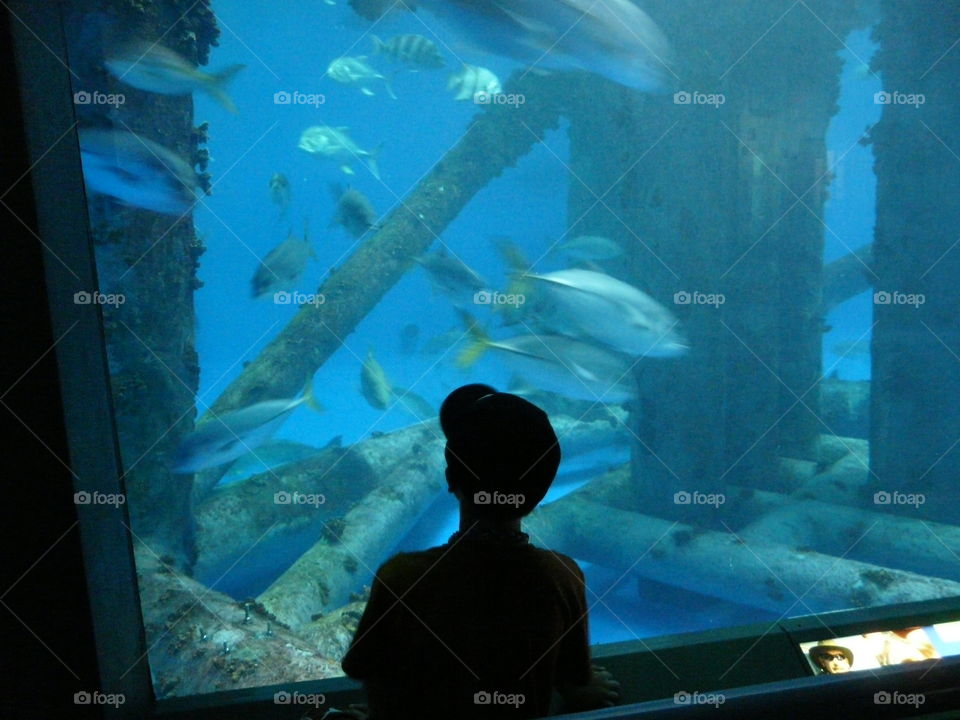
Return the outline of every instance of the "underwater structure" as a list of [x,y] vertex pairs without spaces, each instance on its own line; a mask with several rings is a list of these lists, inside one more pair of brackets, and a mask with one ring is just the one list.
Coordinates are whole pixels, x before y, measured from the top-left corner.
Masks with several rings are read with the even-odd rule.
[[[641,278],[652,297],[675,299],[673,309],[694,347],[680,359],[635,364],[636,399],[600,408],[571,401],[550,415],[567,458],[612,445],[629,445],[629,462],[602,472],[574,492],[541,507],[523,525],[538,543],[614,570],[774,613],[788,612],[798,600],[789,587],[814,587],[802,600],[810,613],[960,596],[958,505],[960,342],[956,206],[941,201],[960,194],[956,158],[943,147],[957,147],[957,57],[918,57],[958,31],[913,3],[815,0],[789,12],[791,3],[756,0],[740,3],[652,0],[645,4],[676,48],[677,98],[671,103],[584,72],[515,73],[503,90],[527,98],[522,106],[483,105],[462,138],[315,288],[326,302],[304,305],[213,402],[200,403],[194,298],[204,246],[187,212],[177,218],[92,197],[89,209],[100,291],[137,300],[102,308],[107,361],[152,672],[158,697],[182,696],[341,675],[339,665],[363,608],[373,571],[443,493],[443,441],[435,418],[367,438],[222,485],[229,464],[179,474],[169,460],[195,427],[267,401],[294,397],[477,195],[518,163],[549,132],[569,123],[571,184],[566,202],[570,236],[608,236],[627,249],[619,275]],[[861,138],[877,153],[877,221],[874,241],[824,265],[824,211],[832,178],[825,137],[838,104],[843,37],[876,21],[880,53],[873,67],[890,87],[908,87],[938,101],[918,108],[887,105],[880,122]],[[70,4],[71,56],[118,43],[117,34],[156,37],[199,69],[207,64],[220,33],[209,1],[86,0]],[[125,128],[156,140],[198,169],[200,191],[216,192],[206,144],[218,127],[195,116],[191,96],[136,92],[92,63],[74,66],[80,80],[126,96]],[[871,287],[877,293],[924,295],[923,306],[876,301],[869,384],[821,377],[825,313]],[[314,541],[256,597],[238,599],[200,582],[227,572],[257,544],[316,530]],[[870,501],[892,489],[937,498],[908,517]],[[742,72],[731,73],[743,51],[726,41],[731,37],[765,37]],[[722,516],[710,504],[677,503],[676,496],[693,492],[726,498]],[[326,497],[322,508],[278,504],[276,494]],[[937,63],[952,69],[917,78],[914,68]],[[694,95],[715,97],[714,106],[690,107]]]

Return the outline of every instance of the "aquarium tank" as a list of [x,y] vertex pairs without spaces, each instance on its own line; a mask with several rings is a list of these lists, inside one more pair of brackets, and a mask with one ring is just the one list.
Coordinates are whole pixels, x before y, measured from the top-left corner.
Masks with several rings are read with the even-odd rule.
[[97,283],[70,288],[74,304],[100,313],[123,484],[119,495],[87,486],[75,499],[127,524],[154,693],[164,699],[338,676],[378,566],[393,554],[443,545],[458,526],[458,505],[446,486],[438,407],[452,389],[476,381],[525,397],[548,412],[564,457],[545,501],[522,524],[532,543],[573,557],[586,575],[590,641],[595,646],[828,612],[960,596],[960,323],[960,254],[957,12],[897,0],[721,1],[651,0],[485,2],[354,0],[76,0],[61,4]]

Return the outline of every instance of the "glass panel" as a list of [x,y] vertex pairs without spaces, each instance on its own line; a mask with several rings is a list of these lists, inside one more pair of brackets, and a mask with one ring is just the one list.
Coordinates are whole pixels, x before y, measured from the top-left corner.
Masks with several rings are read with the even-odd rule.
[[[946,293],[958,265],[944,236],[903,239],[883,202],[897,203],[902,173],[924,174],[928,156],[893,172],[899,147],[884,123],[929,141],[951,102],[932,103],[921,91],[939,87],[946,68],[928,63],[951,48],[891,41],[890,56],[877,53],[879,16],[865,3],[716,5],[710,13],[664,2],[609,2],[593,10],[578,2],[465,3],[423,0],[414,12],[391,2],[314,0],[272,4],[223,0],[199,3],[75,3],[68,19],[76,108],[100,285],[75,300],[102,305],[152,674],[159,698],[341,675],[340,663],[367,602],[375,569],[393,554],[442,546],[459,526],[458,506],[444,479],[444,439],[436,419],[443,398],[460,385],[482,381],[546,409],[560,440],[564,461],[545,499],[522,524],[532,543],[573,557],[585,573],[591,644],[780,619],[809,613],[957,595],[955,507],[938,479],[955,466],[944,438],[958,430],[952,415],[932,437],[904,440],[901,417],[939,396],[923,378],[903,377],[905,349],[923,339],[916,367],[943,368],[952,340]],[[523,472],[504,471],[492,500],[528,490]],[[912,276],[896,271],[922,239],[928,263]],[[919,228],[937,227],[934,211],[913,197]],[[545,594],[572,580],[551,578]],[[880,129],[872,149],[864,132]]]

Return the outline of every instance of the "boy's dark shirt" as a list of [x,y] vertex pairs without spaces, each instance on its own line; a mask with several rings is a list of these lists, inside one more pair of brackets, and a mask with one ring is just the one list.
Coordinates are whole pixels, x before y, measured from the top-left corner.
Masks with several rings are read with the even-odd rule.
[[[565,555],[523,544],[476,539],[465,539],[419,552],[398,554],[380,567],[352,644],[341,665],[346,674],[366,682],[373,720],[432,717],[453,719],[534,718],[548,714],[552,687],[587,684],[591,676],[583,574],[574,561]],[[524,704],[474,704],[476,692],[523,695]]]

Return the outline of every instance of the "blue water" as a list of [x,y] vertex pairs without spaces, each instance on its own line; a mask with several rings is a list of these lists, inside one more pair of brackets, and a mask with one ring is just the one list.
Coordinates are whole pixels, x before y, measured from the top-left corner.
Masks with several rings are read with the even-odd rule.
[[[344,2],[331,7],[315,0],[284,3],[282,13],[264,14],[255,3],[220,0],[216,9],[223,34],[209,69],[240,62],[248,66],[230,92],[240,112],[232,117],[202,94],[195,94],[197,122],[209,118],[214,191],[194,217],[207,249],[198,272],[205,285],[196,295],[197,347],[201,362],[199,407],[212,402],[296,313],[296,308],[250,298],[249,282],[261,258],[291,231],[299,233],[307,219],[318,258],[310,263],[296,290],[313,293],[328,270],[341,264],[358,245],[342,228],[329,226],[335,208],[330,183],[348,184],[366,194],[384,217],[466,132],[478,109],[471,103],[455,102],[445,84],[456,63],[447,53],[448,67],[442,71],[398,72],[392,82],[399,99],[390,101],[379,81],[372,81],[373,98],[323,77],[328,63],[337,56],[371,54],[370,24],[356,18]],[[467,381],[485,381],[503,388],[510,378],[491,357],[483,359],[468,373],[455,369],[448,354],[401,353],[400,330],[411,321],[418,326],[418,346],[460,324],[448,299],[434,292],[423,269],[409,271],[313,378],[325,414],[298,409],[276,436],[320,446],[339,434],[347,445],[370,434],[408,425],[416,419],[398,406],[385,413],[366,404],[360,392],[361,363],[371,349],[394,385],[415,390],[436,408],[449,391]],[[490,238],[508,236],[535,258],[547,239],[561,237],[566,227],[568,141],[564,124],[513,167],[479,193],[430,249],[444,246],[499,289],[507,287],[503,264]],[[880,80],[858,69],[875,51],[865,31],[849,37],[840,107],[828,133],[829,161],[837,163],[825,216],[825,261],[839,258],[872,238],[875,188],[871,150],[856,142],[881,111],[872,101]],[[584,563],[590,585],[591,641],[596,643],[758,621],[762,612],[706,598],[676,602],[681,591],[658,586],[638,603],[637,580]],[[872,319],[871,295],[866,293],[835,308],[824,321],[833,328],[824,336],[824,373],[850,379],[869,379],[869,356],[838,357],[831,349],[836,342],[867,337]],[[357,162],[351,178],[330,161],[319,160],[296,148],[302,130],[317,124],[346,127],[359,147],[370,150],[382,143],[379,181]],[[309,532],[274,545],[221,581],[218,587],[240,598],[257,594],[309,543]],[[443,543],[457,525],[457,509],[452,497],[444,493],[394,550],[409,550]],[[416,15],[392,14],[373,29],[380,37],[425,32]],[[279,171],[291,181],[293,195],[287,218],[281,218],[267,191],[268,180]],[[326,101],[318,107],[274,104],[273,97],[279,91],[322,94]],[[577,487],[587,478],[571,463],[547,499],[552,500]],[[500,58],[476,53],[470,62],[489,67],[504,81],[515,66]],[[396,67],[383,58],[372,59],[382,73]],[[608,463],[626,459],[625,450],[607,458]]]

